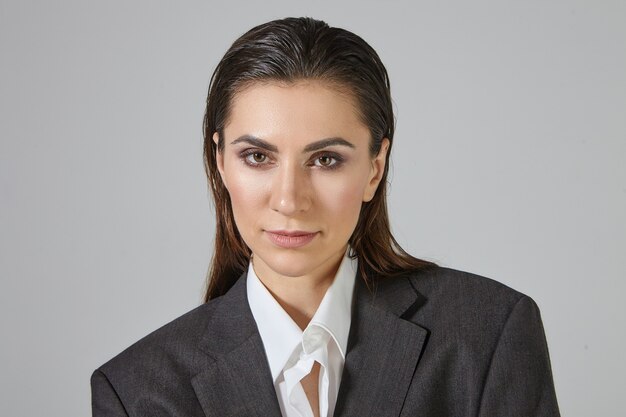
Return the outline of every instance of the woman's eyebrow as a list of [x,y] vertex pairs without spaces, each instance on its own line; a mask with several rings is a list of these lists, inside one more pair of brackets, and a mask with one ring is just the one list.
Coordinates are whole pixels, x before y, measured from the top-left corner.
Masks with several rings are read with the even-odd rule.
[[[309,144],[304,148],[303,153],[311,152],[335,145],[345,146],[351,148],[355,148],[355,145],[340,137],[331,137],[314,142]],[[278,148],[275,146],[261,139],[251,135],[243,135],[230,143],[233,145],[242,142],[248,143],[254,146],[273,152],[278,152]]]
[[249,135],[242,135],[231,143],[232,146],[238,143],[243,142],[248,143],[252,145],[272,152],[276,152],[279,150],[276,146],[269,143],[259,138]]
[[309,144],[304,148],[304,152],[311,152],[325,148],[325,147],[337,145],[346,146],[352,148],[356,148],[353,144],[342,138],[338,137],[329,138],[320,140]]

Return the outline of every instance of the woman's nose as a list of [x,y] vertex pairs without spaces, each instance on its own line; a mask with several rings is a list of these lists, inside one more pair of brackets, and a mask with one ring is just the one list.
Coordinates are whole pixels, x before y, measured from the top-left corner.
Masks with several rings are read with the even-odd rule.
[[270,206],[271,209],[287,216],[292,216],[298,213],[308,211],[311,205],[311,187],[306,169],[301,167],[296,164],[284,164],[276,169],[271,191]]

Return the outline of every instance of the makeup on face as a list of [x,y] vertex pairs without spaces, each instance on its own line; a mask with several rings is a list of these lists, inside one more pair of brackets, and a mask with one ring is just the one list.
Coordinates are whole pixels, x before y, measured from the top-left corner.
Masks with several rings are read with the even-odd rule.
[[223,131],[224,149],[217,154],[219,170],[229,194],[236,225],[243,239],[253,253],[256,272],[260,279],[329,275],[343,256],[349,239],[357,224],[362,204],[377,186],[369,149],[370,133],[355,110],[355,105],[350,97],[318,81],[309,81],[286,86],[273,83],[254,84],[234,97],[229,120]]

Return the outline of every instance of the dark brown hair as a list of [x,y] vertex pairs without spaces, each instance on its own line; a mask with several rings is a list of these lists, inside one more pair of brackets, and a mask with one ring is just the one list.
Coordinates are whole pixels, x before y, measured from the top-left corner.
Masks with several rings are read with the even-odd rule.
[[[372,158],[378,154],[383,138],[388,138],[390,142],[383,176],[372,200],[362,205],[357,225],[349,241],[353,252],[349,255],[358,257],[359,275],[369,284],[379,277],[389,277],[435,265],[430,262],[415,258],[404,251],[391,234],[386,202],[387,176],[395,124],[387,72],[377,53],[360,37],[344,29],[331,27],[322,21],[304,17],[275,20],[252,28],[233,43],[215,69],[210,82],[204,119],[204,162],[209,184],[215,203],[216,233],[205,301],[218,297],[228,291],[243,272],[247,269],[251,254],[250,250],[241,237],[234,220],[230,198],[217,168],[216,150],[222,151],[224,146],[223,131],[228,119],[233,96],[247,86],[257,82],[277,81],[289,83],[304,79],[322,80],[352,94],[358,104],[361,120],[369,128],[371,136],[370,151]],[[218,144],[213,143],[213,135],[216,131],[219,136]]]

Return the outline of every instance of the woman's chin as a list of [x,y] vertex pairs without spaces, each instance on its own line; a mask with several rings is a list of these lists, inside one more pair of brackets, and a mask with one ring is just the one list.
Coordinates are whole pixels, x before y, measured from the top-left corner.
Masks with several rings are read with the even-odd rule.
[[275,275],[294,278],[309,275],[323,266],[324,262],[319,253],[313,253],[296,250],[288,250],[280,249],[278,250],[272,250],[262,254],[255,254],[253,263],[257,274],[262,274],[267,273]]
[[311,259],[299,259],[303,257],[291,254],[292,255],[284,255],[275,257],[266,261],[264,267],[268,269],[274,274],[287,277],[298,277],[309,274],[315,269],[315,265],[311,265]]

